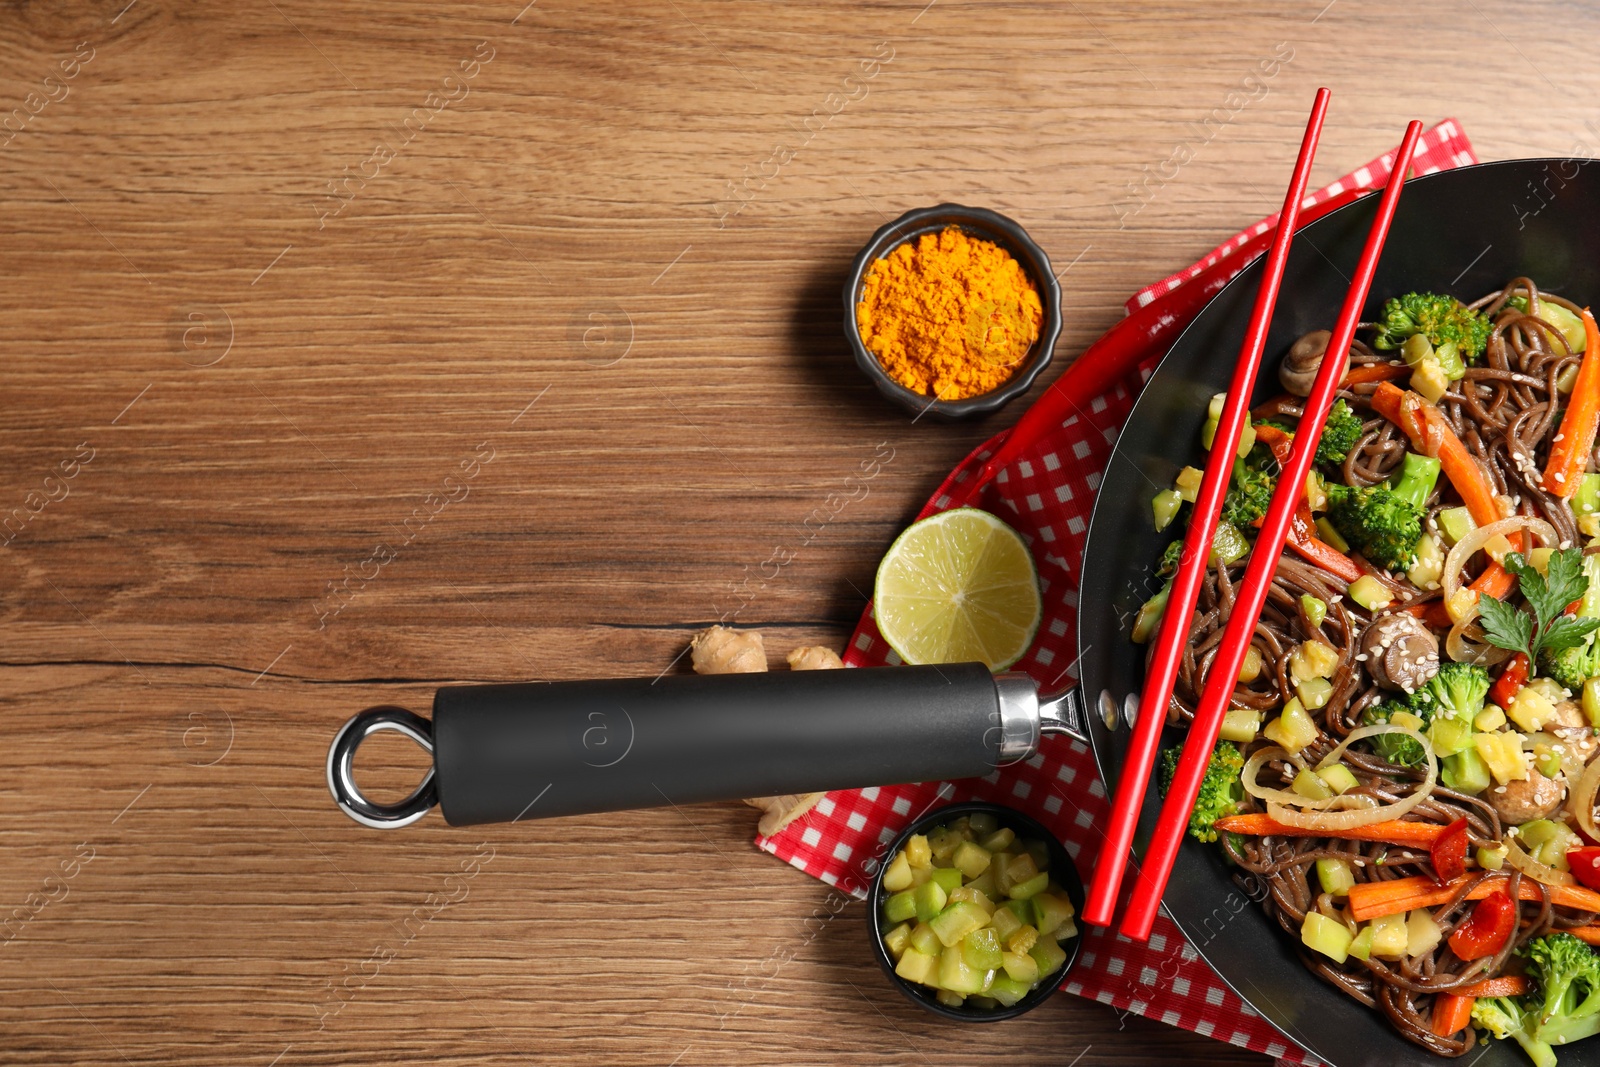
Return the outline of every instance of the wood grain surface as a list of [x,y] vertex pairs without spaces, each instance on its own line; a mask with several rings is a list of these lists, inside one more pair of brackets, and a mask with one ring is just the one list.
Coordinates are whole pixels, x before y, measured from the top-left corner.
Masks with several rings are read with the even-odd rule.
[[[395,834],[361,829],[330,804],[322,771],[329,736],[353,710],[388,701],[423,709],[443,682],[654,674],[674,663],[692,632],[722,617],[764,628],[775,659],[799,643],[843,644],[880,554],[949,467],[1022,408],[977,425],[915,424],[882,402],[849,363],[837,291],[850,256],[875,228],[904,209],[949,200],[991,207],[1023,221],[1063,271],[1065,360],[1117,318],[1123,298],[1275,207],[1314,87],[1335,89],[1317,184],[1383,151],[1409,118],[1459,117],[1484,159],[1591,151],[1599,76],[1585,51],[1600,17],[1576,4],[1305,2],[1241,5],[907,2],[414,3],[9,2],[0,7],[0,470],[0,690],[5,758],[0,803],[0,1062],[23,1064],[975,1064],[1259,1063],[1229,1046],[1062,996],[1022,1020],[992,1029],[953,1028],[900,1001],[871,960],[861,906],[751,847],[754,813],[732,804],[453,831],[436,816]],[[883,442],[895,459],[819,532],[800,525]],[[398,792],[421,765],[401,740],[372,748],[362,780]],[[796,556],[772,578],[758,568],[779,547]],[[1274,76],[1245,80],[1276,54]]]

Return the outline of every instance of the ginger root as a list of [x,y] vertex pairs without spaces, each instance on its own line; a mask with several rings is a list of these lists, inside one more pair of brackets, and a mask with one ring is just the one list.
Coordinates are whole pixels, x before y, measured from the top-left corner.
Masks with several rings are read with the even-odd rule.
[[828,648],[821,646],[808,646],[792,650],[787,657],[788,664],[792,670],[809,670],[842,669],[844,665],[839,655]]
[[[765,672],[767,667],[763,636],[759,631],[731,629],[713,625],[691,640],[692,666],[697,674],[711,674]],[[815,793],[748,798],[743,802],[762,811],[757,830],[764,837],[772,836],[809,811],[825,794]],[[841,669],[844,663],[831,649],[819,646],[809,646],[792,650],[786,658],[790,668],[796,670]]]
[[691,642],[691,657],[693,670],[699,674],[719,674],[764,672],[768,669],[762,633],[751,630],[735,630],[719,626],[712,626],[694,637]]

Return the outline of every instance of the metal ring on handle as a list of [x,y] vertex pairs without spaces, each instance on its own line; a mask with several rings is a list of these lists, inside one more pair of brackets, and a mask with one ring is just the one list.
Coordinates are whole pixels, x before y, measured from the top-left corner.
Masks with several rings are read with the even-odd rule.
[[421,783],[408,797],[394,804],[379,804],[364,797],[353,778],[353,759],[362,742],[373,733],[390,730],[405,734],[432,756],[434,748],[429,721],[404,708],[390,705],[370,708],[355,715],[341,728],[331,743],[327,763],[327,783],[336,804],[353,820],[371,828],[386,829],[406,826],[422,818],[437,802],[433,766],[429,768]]

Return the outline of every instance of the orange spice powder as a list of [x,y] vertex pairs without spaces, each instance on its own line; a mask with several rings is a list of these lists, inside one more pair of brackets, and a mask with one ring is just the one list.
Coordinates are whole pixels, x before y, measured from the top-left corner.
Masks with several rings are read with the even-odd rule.
[[964,399],[990,392],[1012,377],[1039,336],[1043,315],[1038,291],[1024,269],[1005,249],[953,226],[903,243],[871,264],[855,314],[862,340],[893,379],[915,392],[944,401]]

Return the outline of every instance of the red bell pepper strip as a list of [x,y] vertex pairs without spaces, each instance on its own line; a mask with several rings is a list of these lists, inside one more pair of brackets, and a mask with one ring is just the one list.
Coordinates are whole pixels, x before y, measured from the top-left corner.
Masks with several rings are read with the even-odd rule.
[[1436,880],[1441,883],[1452,881],[1465,873],[1465,862],[1468,843],[1468,821],[1463,817],[1449,824],[1442,835],[1433,843],[1430,849]]
[[1544,490],[1563,499],[1570,499],[1576,491],[1594,445],[1597,430],[1600,426],[1600,329],[1588,308],[1582,312],[1586,338],[1586,348],[1567,408],[1551,447],[1543,481]]
[[1451,949],[1461,960],[1472,960],[1492,956],[1502,949],[1518,925],[1518,906],[1504,890],[1497,890],[1479,901],[1468,918],[1457,927],[1448,940]]
[[1442,993],[1435,996],[1433,1004],[1429,1031],[1440,1037],[1450,1037],[1466,1028],[1470,1022],[1472,1010],[1475,1005],[1475,997],[1456,993]]
[[1314,522],[1309,509],[1303,502],[1291,521],[1287,545],[1299,555],[1324,570],[1343,578],[1347,582],[1354,582],[1366,573],[1356,562],[1316,536]]
[[1504,708],[1508,706],[1528,680],[1530,664],[1525,653],[1517,653],[1506,665],[1492,687],[1489,696],[1490,702]]
[[[1275,231],[1269,227],[1189,280],[1117,322],[1077,357],[1034,402],[967,486],[965,498],[969,502],[1001,470],[1012,463],[1039,438],[1058,427],[1091,399],[1101,394],[1151,356],[1163,355],[1204,306],[1234,277],[1269,247]],[[1372,191],[1367,189],[1347,190],[1319,204],[1301,209],[1297,230]]]
[[1590,845],[1572,849],[1567,852],[1567,856],[1570,872],[1579,883],[1592,889],[1600,889],[1600,846]]

